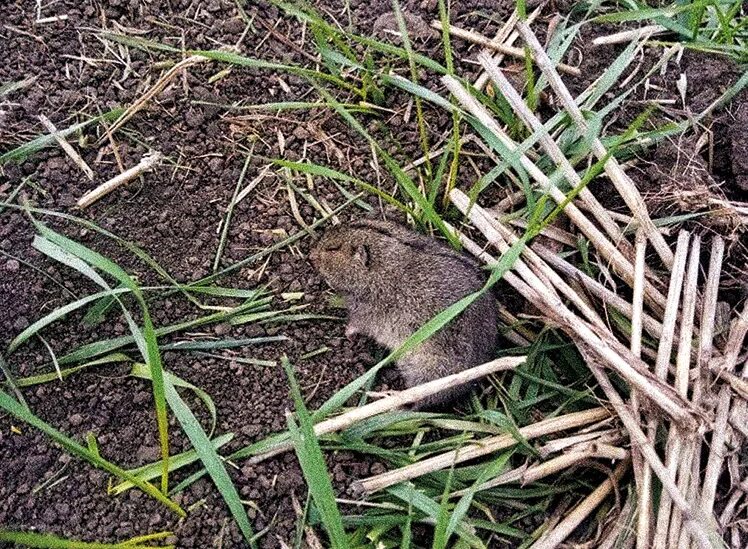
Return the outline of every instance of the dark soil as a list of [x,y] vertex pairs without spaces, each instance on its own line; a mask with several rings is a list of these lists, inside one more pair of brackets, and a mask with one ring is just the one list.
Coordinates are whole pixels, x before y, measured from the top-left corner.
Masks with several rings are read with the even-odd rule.
[[[220,76],[221,65],[205,63],[189,70],[114,136],[116,155],[110,142],[96,145],[96,135],[86,134],[88,147],[77,147],[97,175],[91,183],[61,150],[53,147],[35,154],[19,165],[7,164],[0,173],[0,202],[26,179],[20,198],[37,207],[79,215],[143,248],[178,281],[192,281],[210,273],[223,218],[248,151],[254,151],[246,182],[258,176],[269,158],[308,158],[372,182],[378,181],[368,146],[335,116],[325,111],[247,114],[201,103],[259,103],[314,99],[306,82],[294,76],[234,68]],[[61,128],[110,109],[131,104],[159,78],[163,67],[154,64],[172,58],[100,41],[91,29],[122,30],[177,47],[212,49],[237,43],[247,26],[230,0],[147,2],[122,0],[102,2],[55,2],[41,16],[68,15],[65,21],[37,24],[34,2],[4,2],[0,8],[0,84],[36,76],[31,86],[0,99],[0,154],[44,132],[37,116],[45,115]],[[163,530],[173,530],[178,547],[244,547],[239,532],[209,479],[203,478],[176,498],[191,513],[180,522],[162,506],[135,489],[115,498],[106,494],[108,475],[65,453],[42,434],[6,415],[0,415],[0,528],[48,532],[75,539],[112,541]],[[104,457],[124,467],[140,466],[158,458],[157,430],[149,382],[128,376],[126,366],[101,366],[64,380],[23,390],[33,412],[77,441],[94,432]],[[284,409],[291,408],[287,380],[282,369],[169,351],[163,356],[166,368],[210,393],[218,409],[217,433],[234,432],[231,450],[286,428]],[[27,216],[14,208],[0,211],[0,342],[3,348],[27,325],[52,310],[97,289],[85,280],[31,248],[34,230]],[[201,328],[189,336],[235,338],[283,334],[289,341],[244,349],[233,356],[275,360],[288,354],[312,409],[372,364],[374,350],[365,342],[345,339],[342,322],[318,321],[279,325]],[[270,527],[259,545],[272,548],[295,537],[294,497],[304,502],[305,486],[294,455],[285,455],[255,467],[228,468],[243,499],[254,503],[247,509],[256,532]],[[221,264],[226,267],[300,230],[286,195],[285,182],[271,170],[235,211]],[[343,315],[328,304],[331,294],[307,262],[308,238],[218,280],[221,286],[247,288],[268,284],[275,292],[303,292],[311,311]],[[245,8],[254,21],[240,45],[243,54],[261,59],[307,64],[310,46],[300,44],[300,24],[262,3]],[[718,153],[713,175],[728,197],[745,199],[748,171],[745,152],[748,105],[743,96],[714,119]],[[44,331],[46,342],[60,355],[86,342],[128,333],[124,320],[113,313],[104,323],[90,330],[76,314]],[[150,145],[171,160],[80,213],[73,205],[83,193],[119,172],[117,155],[125,167],[135,165]],[[81,226],[40,215],[49,224],[115,260],[145,284],[161,282],[149,268],[122,247]],[[722,59],[686,56],[690,85],[700,90],[689,107],[698,112],[736,76]],[[510,1],[472,0],[455,4],[453,18],[459,25],[492,35],[514,6]],[[340,490],[353,479],[382,471],[382,464],[348,454],[332,454],[327,463]],[[403,124],[404,96],[393,93],[387,104],[398,112],[389,125],[401,147],[390,151],[411,160],[420,155],[415,123]],[[12,372],[20,377],[51,370],[47,348],[36,338],[8,358]],[[202,314],[179,295],[151,301],[155,325],[169,325]],[[392,10],[389,0],[351,1],[352,26],[363,34],[373,34],[378,17]],[[585,56],[585,78],[593,79],[619,50],[612,46]],[[346,200],[333,185],[316,180],[313,195],[335,207]],[[428,22],[437,15],[430,3],[404,2],[410,11]],[[432,132],[438,136],[449,128],[449,116],[434,112]],[[338,16],[346,2],[327,0],[316,4],[321,11]],[[425,35],[416,46],[438,59],[438,41]],[[189,447],[172,420],[173,452]],[[300,216],[310,224],[319,213],[299,199]],[[453,43],[460,57],[469,57],[473,48],[458,40]],[[206,425],[209,418],[199,402],[184,394]],[[325,345],[331,351],[302,361],[301,356]],[[474,65],[462,62],[460,71],[475,71]],[[438,89],[437,79],[422,83]]]

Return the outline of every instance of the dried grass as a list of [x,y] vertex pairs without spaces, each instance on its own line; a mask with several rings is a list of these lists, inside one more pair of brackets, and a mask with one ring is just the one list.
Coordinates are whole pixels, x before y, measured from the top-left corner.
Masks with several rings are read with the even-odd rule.
[[[452,498],[512,482],[530,483],[595,458],[618,462],[610,476],[574,508],[548,518],[544,535],[531,547],[547,549],[561,546],[576,527],[613,493],[633,468],[636,490],[629,490],[626,502],[610,509],[598,547],[614,547],[626,528],[636,529],[624,543],[642,549],[651,547],[722,548],[722,538],[740,539],[735,527],[729,528],[747,486],[738,474],[737,456],[729,452],[744,443],[748,403],[748,365],[739,371],[748,325],[748,304],[733,321],[725,344],[715,341],[715,320],[725,243],[718,235],[705,243],[710,250],[709,272],[701,275],[702,238],[681,230],[674,251],[651,219],[643,198],[620,164],[610,156],[598,137],[590,136],[586,120],[534,34],[524,22],[514,26],[581,135],[588,135],[591,145],[589,162],[605,160],[604,170],[630,211],[614,214],[601,206],[591,191],[584,189],[570,200],[537,165],[531,152],[517,157],[529,176],[560,206],[572,225],[588,238],[594,251],[612,267],[618,291],[582,272],[570,260],[536,242],[527,245],[504,279],[553,324],[566,333],[576,344],[613,411],[616,422],[588,429],[594,421],[611,419],[601,409],[589,411],[596,416],[564,425],[567,437],[546,442],[537,462],[532,460],[481,485],[450,494]],[[490,249],[504,255],[521,236],[501,220],[515,204],[515,197],[488,211],[473,202],[463,190],[453,188],[449,198],[486,240],[486,247],[455,231],[465,249],[490,266],[499,262]],[[496,452],[518,442],[510,435],[500,435],[358,482],[360,490],[371,493],[415,477]],[[485,72],[531,132],[544,132],[541,124],[506,78],[496,59],[484,52],[478,58]],[[518,149],[502,127],[457,79],[447,76],[442,79],[461,107],[480,121],[510,152]],[[551,135],[539,133],[538,144],[563,172],[570,187],[578,187],[582,181]],[[544,421],[518,429],[525,439],[561,431]],[[731,485],[720,516],[714,514],[718,486],[728,470]],[[608,306],[632,321],[629,332],[609,323]],[[634,221],[638,230],[633,245],[618,224],[622,219]],[[657,253],[659,264],[646,255],[649,248]],[[514,337],[525,341],[532,335],[514,333]],[[492,47],[492,41],[474,39],[476,43]],[[609,37],[614,41],[630,38],[626,35]],[[616,386],[611,380],[611,371],[618,377]],[[504,27],[501,39],[511,34]],[[557,240],[568,247],[567,237]]]

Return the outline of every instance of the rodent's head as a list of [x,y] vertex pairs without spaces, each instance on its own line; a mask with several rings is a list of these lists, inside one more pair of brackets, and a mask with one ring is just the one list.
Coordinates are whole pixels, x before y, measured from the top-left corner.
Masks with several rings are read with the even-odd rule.
[[359,229],[339,226],[326,231],[310,252],[309,258],[313,265],[331,287],[337,290],[349,292],[360,290],[366,287],[371,278],[370,274],[375,244],[368,231]]

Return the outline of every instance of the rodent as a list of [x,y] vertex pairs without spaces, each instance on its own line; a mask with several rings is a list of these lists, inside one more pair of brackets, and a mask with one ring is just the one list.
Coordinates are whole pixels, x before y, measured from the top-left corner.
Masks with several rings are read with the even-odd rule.
[[[330,286],[344,297],[349,314],[346,336],[361,334],[390,349],[395,349],[432,317],[460,299],[482,288],[485,283],[485,277],[474,259],[454,250],[447,244],[417,232],[397,222],[365,218],[345,225],[339,225],[328,229],[314,246],[309,256],[311,263]],[[496,300],[488,291],[448,324],[426,341],[400,358],[397,364],[401,375],[409,387],[470,368],[495,358],[498,335],[498,310]],[[462,385],[425,399],[415,409],[439,409],[469,391],[471,387]]]

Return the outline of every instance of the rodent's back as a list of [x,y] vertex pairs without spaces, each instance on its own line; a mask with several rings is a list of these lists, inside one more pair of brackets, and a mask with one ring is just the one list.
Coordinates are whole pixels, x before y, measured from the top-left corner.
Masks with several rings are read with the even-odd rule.
[[437,312],[452,304],[461,298],[482,288],[485,282],[485,277],[475,261],[461,253],[456,251],[444,242],[434,239],[395,223],[375,220],[368,220],[361,222],[362,229],[367,230],[381,237],[385,242],[380,251],[382,262],[371,271],[372,283],[380,286],[382,295],[389,294],[396,298],[406,296],[410,305],[414,308],[431,315],[420,319],[426,321]]

